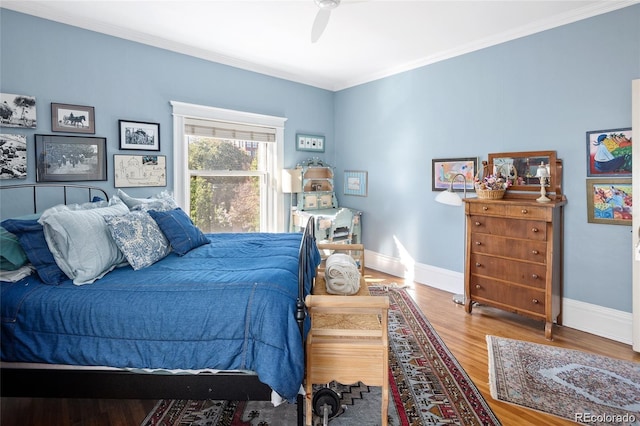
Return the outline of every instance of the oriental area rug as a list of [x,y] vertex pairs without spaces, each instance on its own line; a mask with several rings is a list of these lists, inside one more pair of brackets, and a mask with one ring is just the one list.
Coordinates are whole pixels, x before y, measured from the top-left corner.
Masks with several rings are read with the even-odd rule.
[[[388,295],[390,300],[389,321],[390,350],[389,365],[390,392],[389,403],[389,426],[454,425],[500,425],[484,398],[405,290],[391,285],[369,287],[371,295]],[[270,402],[170,400],[160,400],[143,422],[141,426],[197,426],[201,425],[222,426],[279,426],[296,425],[296,404],[283,404],[275,408]],[[341,409],[330,421],[331,425],[380,425],[380,414],[381,388],[362,385],[346,386],[333,383],[329,387],[341,396]],[[314,415],[313,425],[322,424],[322,419]]]
[[492,336],[487,337],[491,394],[493,398],[551,414],[580,423],[594,425],[640,425],[640,363],[616,359],[580,351]]

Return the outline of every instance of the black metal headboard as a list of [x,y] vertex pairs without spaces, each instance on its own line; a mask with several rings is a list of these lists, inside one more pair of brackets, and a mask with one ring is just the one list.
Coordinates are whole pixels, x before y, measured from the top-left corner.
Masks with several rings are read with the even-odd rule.
[[[57,198],[54,204],[67,204],[70,202],[87,201],[92,201],[96,195],[107,201],[109,200],[108,195],[104,189],[94,186],[74,184],[52,183],[43,184],[34,183],[24,184],[4,185],[0,186],[2,193],[2,203],[13,202],[12,193],[3,191],[13,190],[20,198],[19,202],[22,203],[26,194],[31,193],[32,206],[31,213],[39,213],[38,198],[41,190],[47,188],[58,188],[62,190],[60,195],[55,195],[51,196],[51,191],[49,191],[47,199]],[[70,194],[73,190],[74,200],[70,201]],[[86,198],[82,194],[83,190],[86,194]]]

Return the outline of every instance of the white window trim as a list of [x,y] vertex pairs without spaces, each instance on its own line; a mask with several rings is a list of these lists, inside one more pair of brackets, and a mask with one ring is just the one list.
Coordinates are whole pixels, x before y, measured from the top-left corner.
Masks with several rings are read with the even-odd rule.
[[285,206],[284,198],[281,188],[281,172],[283,168],[284,146],[284,126],[287,119],[283,117],[271,116],[193,104],[176,101],[170,101],[173,111],[173,169],[174,197],[179,206],[188,211],[189,199],[188,181],[185,179],[188,153],[188,147],[183,141],[185,117],[207,119],[274,128],[276,132],[276,153],[275,169],[267,172],[271,190],[267,195],[269,204],[274,205],[274,214],[270,216],[267,230],[278,232],[284,232],[284,220],[289,206]]

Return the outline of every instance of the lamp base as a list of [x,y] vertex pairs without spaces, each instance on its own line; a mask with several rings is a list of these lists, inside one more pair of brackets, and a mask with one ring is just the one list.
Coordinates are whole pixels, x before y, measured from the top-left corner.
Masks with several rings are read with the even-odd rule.
[[452,299],[454,303],[461,305],[464,305],[465,301],[465,298],[463,294],[455,294]]
[[538,202],[541,203],[547,203],[551,201],[548,197],[544,196],[541,196],[535,200]]

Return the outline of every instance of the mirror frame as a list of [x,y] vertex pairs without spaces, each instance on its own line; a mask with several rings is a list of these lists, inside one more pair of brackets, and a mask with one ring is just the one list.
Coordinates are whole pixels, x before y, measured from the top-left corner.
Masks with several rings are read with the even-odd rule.
[[[539,164],[542,158],[547,158],[544,164],[548,164],[550,175],[549,182],[545,185],[549,193],[560,195],[562,194],[561,188],[562,184],[562,167],[561,160],[557,160],[556,151],[530,151],[526,152],[488,153],[488,174],[495,174],[494,163],[499,159],[505,158],[512,159],[521,166],[515,166],[519,174],[522,170],[522,165],[531,167]],[[529,177],[534,181],[526,184],[512,179],[512,184],[508,190],[512,191],[540,192],[540,186],[539,179],[534,177]],[[529,164],[532,160],[536,164]]]

